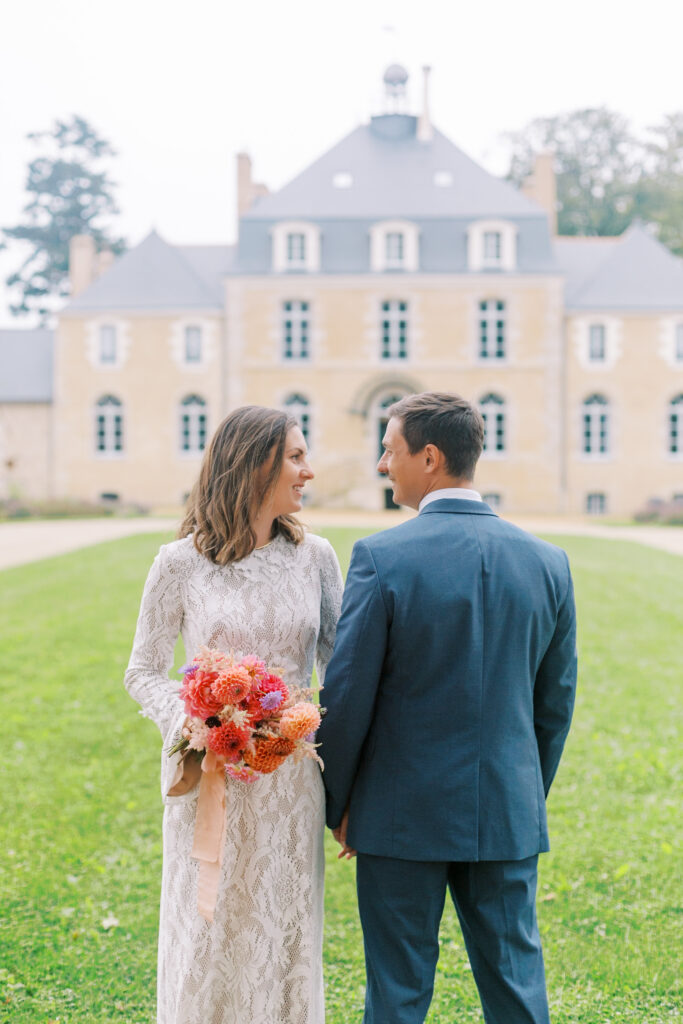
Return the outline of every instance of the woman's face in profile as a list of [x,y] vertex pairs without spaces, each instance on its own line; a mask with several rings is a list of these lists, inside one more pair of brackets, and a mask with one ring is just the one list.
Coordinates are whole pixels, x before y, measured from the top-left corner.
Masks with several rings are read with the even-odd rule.
[[[306,482],[314,478],[314,474],[308,462],[308,448],[301,429],[296,425],[289,429],[286,438],[282,466],[279,476],[270,495],[266,499],[265,504],[268,508],[268,514],[274,517],[300,512],[303,502],[303,492]],[[270,456],[263,468],[266,473],[270,467],[272,456]]]

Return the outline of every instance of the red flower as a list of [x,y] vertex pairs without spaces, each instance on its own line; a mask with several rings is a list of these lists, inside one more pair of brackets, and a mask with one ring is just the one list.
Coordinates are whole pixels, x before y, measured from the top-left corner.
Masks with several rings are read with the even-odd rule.
[[216,673],[198,670],[185,676],[180,692],[181,698],[184,702],[186,714],[193,717],[200,717],[203,721],[222,710],[223,705],[212,692],[212,685],[217,677]]
[[234,763],[240,760],[243,751],[251,736],[250,730],[246,728],[240,729],[233,722],[228,722],[209,730],[207,746],[217,754],[225,757],[228,762]]
[[254,691],[260,697],[270,692],[278,691],[282,693],[283,703],[289,699],[289,692],[287,687],[283,680],[278,676],[273,674],[267,674],[255,682]]

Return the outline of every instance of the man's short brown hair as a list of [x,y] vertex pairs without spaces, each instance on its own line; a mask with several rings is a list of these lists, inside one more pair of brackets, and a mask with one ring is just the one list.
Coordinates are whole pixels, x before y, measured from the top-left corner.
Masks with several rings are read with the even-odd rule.
[[402,432],[411,454],[415,454],[431,443],[443,453],[448,471],[451,476],[472,480],[478,460],[483,450],[484,436],[484,424],[480,412],[465,399],[452,393],[426,392],[407,396],[389,407],[386,414],[401,421]]

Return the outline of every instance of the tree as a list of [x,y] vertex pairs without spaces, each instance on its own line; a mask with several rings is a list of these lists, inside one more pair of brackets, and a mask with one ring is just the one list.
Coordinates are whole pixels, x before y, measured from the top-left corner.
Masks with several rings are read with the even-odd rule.
[[643,146],[632,134],[626,120],[620,115],[603,108],[590,108],[533,120],[522,131],[507,134],[512,150],[508,179],[519,185],[532,172],[535,154],[545,151],[554,153],[557,177],[558,215],[558,233],[568,235],[619,235],[629,224],[633,216],[633,190],[642,168]]
[[683,255],[683,111],[665,117],[663,124],[650,128],[651,139],[648,144],[649,157],[647,171],[639,185],[635,203],[642,218],[656,224],[660,240],[679,255]]
[[668,116],[663,124],[650,129],[651,139],[639,139],[632,132],[626,118],[603,107],[584,109],[531,121],[522,131],[506,135],[512,151],[507,178],[520,186],[532,171],[535,155],[548,150],[555,155],[558,203],[558,233],[562,235],[620,235],[636,217],[656,225],[660,239],[676,252],[683,254],[683,113]]
[[125,250],[125,240],[111,235],[105,221],[119,212],[113,196],[114,184],[101,164],[102,160],[115,154],[109,143],[100,137],[92,126],[83,118],[73,115],[69,121],[57,120],[50,131],[28,134],[28,138],[48,150],[29,164],[25,189],[31,198],[24,208],[24,223],[2,229],[5,238],[29,246],[29,252],[20,267],[6,279],[7,286],[20,288],[20,301],[9,307],[14,315],[36,312],[44,323],[55,306],[69,294],[68,268],[70,239],[77,234],[93,235],[98,250],[108,248],[117,254]]

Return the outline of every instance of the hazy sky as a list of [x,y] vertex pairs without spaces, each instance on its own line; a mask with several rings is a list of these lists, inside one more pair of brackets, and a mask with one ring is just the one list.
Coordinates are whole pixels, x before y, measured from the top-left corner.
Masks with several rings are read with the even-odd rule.
[[[432,120],[458,145],[496,174],[506,170],[502,133],[520,128],[532,118],[586,106],[608,105],[642,128],[683,107],[682,61],[683,7],[679,0],[651,0],[646,4],[618,0],[578,0],[560,4],[551,0],[414,0],[344,0],[343,4],[315,0],[45,0],[0,0],[0,226],[10,226],[20,219],[27,161],[34,155],[25,133],[48,128],[56,117],[82,114],[118,149],[112,169],[122,214],[118,228],[135,244],[153,227],[175,243],[231,242],[235,235],[235,154],[244,148],[253,156],[255,177],[276,189],[382,105],[381,77],[386,64],[397,60],[408,68],[410,105],[417,112],[421,99],[421,65],[430,63]],[[0,274],[3,279],[20,258],[16,249],[0,256]],[[8,324],[7,293],[0,284],[0,323]]]

